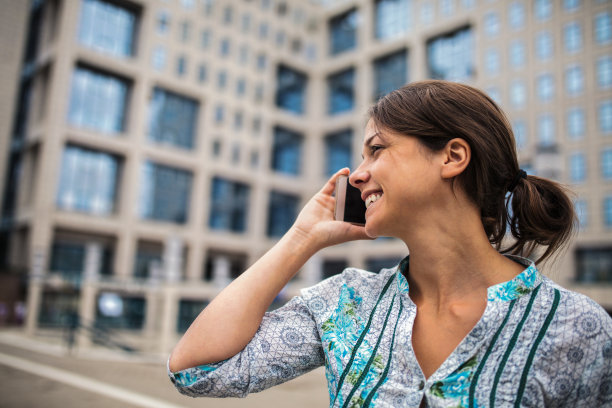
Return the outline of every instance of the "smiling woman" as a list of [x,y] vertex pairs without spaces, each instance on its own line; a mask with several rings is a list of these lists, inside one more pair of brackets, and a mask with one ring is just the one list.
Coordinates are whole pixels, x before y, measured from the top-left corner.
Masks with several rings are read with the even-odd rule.
[[[334,188],[338,177],[349,173],[348,168],[338,171],[303,209],[292,227],[269,252],[235,280],[198,316],[174,350],[168,361],[168,374],[180,392],[193,396],[245,396],[291,379],[325,364],[331,407],[384,406],[388,407],[565,406],[605,406],[612,403],[612,320],[600,306],[586,297],[559,287],[540,273],[535,265],[557,254],[572,234],[574,210],[564,189],[558,183],[524,173],[518,166],[514,138],[503,112],[482,92],[470,86],[442,81],[426,81],[409,84],[380,99],[371,109],[364,137],[363,160],[350,176],[350,183],[359,189],[367,207],[365,227],[334,220]],[[282,308],[266,313],[276,295],[313,254],[325,247],[356,239],[369,239],[379,236],[391,236],[403,239],[410,254],[394,268],[371,272],[351,268],[303,291]]]

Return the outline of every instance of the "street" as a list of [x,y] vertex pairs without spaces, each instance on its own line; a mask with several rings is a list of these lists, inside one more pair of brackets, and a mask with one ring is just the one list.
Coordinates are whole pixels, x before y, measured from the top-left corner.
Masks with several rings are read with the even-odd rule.
[[61,344],[48,344],[30,339],[14,331],[0,331],[0,408],[24,408],[39,407],[54,408],[89,407],[93,408],[112,407],[133,408],[137,407],[158,408],[199,407],[268,407],[281,404],[296,407],[323,407],[329,404],[323,367],[292,381],[243,399],[232,398],[224,399],[189,398],[178,393],[167,378],[164,363],[161,358],[153,359],[122,358],[119,354],[104,350],[94,353],[79,353],[75,356],[70,356]]

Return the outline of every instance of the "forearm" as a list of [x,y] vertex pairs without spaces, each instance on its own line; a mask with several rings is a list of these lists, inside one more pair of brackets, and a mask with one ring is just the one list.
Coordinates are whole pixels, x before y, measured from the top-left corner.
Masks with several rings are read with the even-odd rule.
[[170,361],[170,371],[177,371],[194,366],[222,361],[240,352],[253,337],[261,322],[265,312],[279,292],[304,264],[318,249],[312,241],[295,229],[291,229],[280,241],[252,266],[223,290],[199,315],[174,349]]

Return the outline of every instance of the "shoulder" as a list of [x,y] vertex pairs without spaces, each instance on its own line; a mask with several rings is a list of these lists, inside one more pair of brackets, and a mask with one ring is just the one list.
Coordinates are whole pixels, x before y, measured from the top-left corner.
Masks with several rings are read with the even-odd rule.
[[383,269],[377,273],[355,268],[349,267],[339,274],[324,280],[316,285],[301,290],[301,297],[314,315],[323,314],[334,309],[344,296],[353,299],[365,300],[376,299],[387,284],[396,275],[397,267]]

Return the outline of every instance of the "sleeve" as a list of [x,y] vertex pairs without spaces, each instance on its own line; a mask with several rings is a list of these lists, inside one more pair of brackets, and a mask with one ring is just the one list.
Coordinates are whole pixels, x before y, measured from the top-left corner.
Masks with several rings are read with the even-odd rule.
[[325,359],[315,319],[303,298],[298,296],[293,298],[284,306],[274,311],[266,313],[259,328],[253,338],[241,352],[226,360],[214,364],[198,366],[173,373],[168,369],[168,374],[172,382],[180,393],[194,397],[202,396],[213,397],[244,397],[251,392],[258,392],[294,378],[322,365]]

